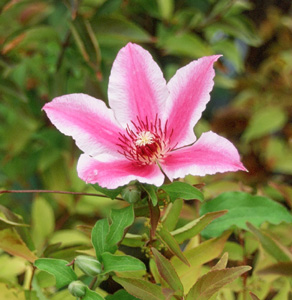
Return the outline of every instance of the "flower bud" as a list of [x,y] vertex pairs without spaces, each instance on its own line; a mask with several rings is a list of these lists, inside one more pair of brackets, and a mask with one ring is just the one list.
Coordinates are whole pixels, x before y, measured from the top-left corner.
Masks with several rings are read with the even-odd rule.
[[135,184],[131,184],[127,186],[121,191],[121,194],[124,200],[130,203],[134,203],[140,200],[141,198],[141,191]]
[[85,296],[86,292],[86,286],[83,282],[79,281],[74,281],[69,284],[68,289],[71,294],[76,297],[81,297]]
[[75,263],[82,272],[87,275],[93,277],[101,273],[102,269],[101,264],[99,261],[92,257],[83,255],[80,255],[75,258]]

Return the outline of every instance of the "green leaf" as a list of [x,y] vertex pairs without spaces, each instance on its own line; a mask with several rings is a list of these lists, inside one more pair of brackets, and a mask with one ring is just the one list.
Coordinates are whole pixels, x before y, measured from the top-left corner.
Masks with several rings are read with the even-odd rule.
[[141,300],[165,300],[165,298],[162,292],[160,287],[154,284],[144,280],[131,278],[121,278],[114,276],[113,278],[114,280],[125,288],[127,292]]
[[178,33],[174,32],[166,31],[166,36],[161,35],[159,38],[159,44],[162,49],[168,54],[190,57],[191,58],[198,58],[205,55],[212,55],[212,50],[208,44],[198,35],[192,33],[186,32],[180,32]]
[[189,292],[185,300],[194,300],[192,299],[201,300],[208,300],[211,296],[217,292],[225,285],[231,282],[237,278],[244,273],[250,270],[252,268],[248,266],[240,266],[240,267],[218,270],[212,270],[210,271],[199,279]]
[[161,214],[160,210],[159,205],[153,206],[152,202],[150,201],[149,200],[148,207],[149,205],[150,223],[150,235],[151,239],[155,238],[157,228],[160,218],[160,214]]
[[101,59],[101,55],[98,41],[89,21],[78,15],[74,20],[71,25],[71,29],[73,36],[80,51],[84,59],[95,72],[99,71]]
[[212,266],[212,270],[221,270],[226,268],[228,261],[228,253],[226,253],[228,252],[224,253],[220,260],[217,263],[213,268]]
[[77,280],[77,276],[70,266],[67,266],[68,262],[68,261],[56,259],[46,258],[40,258],[35,261],[35,266],[39,269],[47,272],[55,276],[56,280],[56,287],[59,288],[63,287],[67,285],[73,281]]
[[272,133],[276,131],[281,129],[287,121],[287,115],[285,111],[281,108],[276,106],[270,107],[264,107],[253,115],[251,119],[247,128],[244,133],[243,138],[246,142]]
[[11,221],[8,220],[4,218],[0,217],[0,230],[9,228],[14,227],[29,227],[29,225],[22,223],[18,223]]
[[171,252],[175,255],[183,262],[187,265],[189,266],[189,262],[188,261],[181,250],[179,245],[175,239],[166,229],[162,227],[157,233],[158,236],[164,244],[168,247]]
[[14,227],[29,227],[29,225],[23,223],[23,221],[21,217],[15,214],[7,208],[1,205],[0,206],[0,230],[9,228]]
[[25,300],[41,300],[37,295],[36,291],[26,290],[24,291],[25,295]]
[[101,255],[104,268],[103,269],[103,273],[107,273],[115,271],[116,272],[138,271],[142,270],[146,270],[146,268],[143,262],[142,262],[138,259],[131,256],[125,255],[114,255],[110,253],[106,252]]
[[171,233],[179,244],[180,244],[186,240],[191,238],[198,234],[199,233],[210,223],[215,219],[220,217],[227,213],[227,210],[222,210],[224,211],[220,211],[209,213],[208,213],[199,218],[188,223],[182,227],[179,228],[174,231],[171,232]]
[[23,219],[21,216],[14,213],[7,208],[1,205],[0,206],[0,210],[3,214],[3,218],[1,218],[0,223],[0,229],[10,228],[14,227],[16,231],[19,235],[20,237],[26,245],[31,251],[34,251],[35,249],[34,243],[33,243],[29,229],[27,228],[29,225],[24,224]]
[[244,70],[244,62],[243,57],[241,53],[240,48],[235,41],[232,41],[224,39],[217,42],[213,47],[213,48],[216,53],[220,53],[223,54],[224,58],[231,62],[237,72],[240,72]]
[[5,229],[0,231],[0,248],[12,255],[18,256],[24,258],[30,262],[34,262],[37,258],[37,257],[27,246],[20,236],[16,231],[17,230],[10,228],[12,229]]
[[286,261],[288,262],[281,262],[267,266],[262,269],[258,270],[256,273],[260,275],[273,275],[288,276],[292,276],[292,262],[290,261]]
[[[171,259],[172,264],[176,271],[183,284],[185,292],[188,292],[190,288],[194,285],[200,273],[200,267],[204,264],[216,258],[221,254],[227,239],[229,238],[230,232],[227,232],[218,238],[208,240],[200,244],[194,248],[184,251],[184,254],[188,261],[190,265],[190,267],[181,262],[175,255]],[[192,276],[189,275],[192,274]]]
[[169,204],[166,209],[164,216],[162,217],[162,221],[163,227],[170,231],[174,230],[178,221],[181,210],[182,210],[183,204],[184,203],[182,199],[178,199],[173,202],[174,203],[169,203]]
[[[23,49],[28,50],[43,51],[43,45],[49,42],[56,42],[56,43],[60,42],[56,30],[48,25],[39,25],[34,27],[26,28],[15,38],[6,42],[3,50],[4,52],[12,50],[15,51],[20,51]],[[14,44],[14,48],[10,46]],[[15,43],[16,39],[19,41]]]
[[144,236],[135,234],[127,233],[126,234],[122,241],[122,245],[124,245],[130,247],[143,247],[145,243]]
[[[23,290],[20,290],[20,288],[15,287],[9,284],[2,282],[0,282],[0,299],[11,300],[23,300],[24,298],[24,294]],[[46,300],[48,300],[47,298]]]
[[204,200],[203,194],[197,189],[189,184],[184,182],[178,182],[178,181],[170,184],[164,185],[163,185],[158,189],[161,189],[165,191],[169,196],[171,202],[173,202],[177,199],[180,198],[186,200],[191,200],[196,199],[202,201]]
[[124,187],[119,187],[115,189],[111,189],[103,188],[97,184],[92,184],[92,185],[97,191],[102,193],[107,196],[113,200],[120,194],[123,188]]
[[54,211],[52,207],[45,199],[41,197],[37,197],[33,202],[32,211],[32,236],[35,243],[36,247],[39,251],[43,248],[45,242],[54,231],[55,225]]
[[247,230],[246,222],[249,222],[258,228],[263,222],[269,222],[273,224],[278,224],[282,222],[292,222],[292,217],[285,207],[266,197],[250,195],[250,194],[242,192],[226,192],[211,200],[204,203],[201,207],[200,215],[203,215],[209,212],[214,212],[222,210],[228,210],[228,213],[221,217],[215,220],[204,229],[201,234],[206,237],[214,237],[219,236],[226,230],[233,227],[236,227]]
[[82,300],[105,300],[105,298],[100,295],[96,292],[91,290],[87,287],[86,288],[86,293],[84,297],[82,297]]
[[[45,294],[42,288],[40,283],[39,282],[39,278],[36,277],[38,276],[34,276],[31,283],[32,285],[32,289],[36,292],[38,300],[49,300],[47,296]],[[51,286],[52,286],[55,284],[55,280],[53,276],[49,274],[45,274],[45,280],[46,282],[49,281]],[[63,300],[63,297],[62,299],[58,299],[59,298],[54,296],[53,299],[57,298],[58,300]],[[69,292],[69,291],[66,290],[67,294],[68,294],[71,296]],[[51,283],[50,281],[50,276],[52,279]],[[30,300],[29,298],[28,300]],[[72,300],[72,297],[71,298]]]
[[[76,297],[72,296],[69,291],[68,289],[66,289],[59,291],[54,293],[54,294],[49,300],[76,300]],[[39,298],[38,300],[44,300],[43,298]],[[45,299],[48,300],[47,298]],[[29,300],[31,299],[26,299]]]
[[215,23],[210,25],[206,26],[205,30],[210,36],[210,32],[216,33],[217,32],[223,32],[227,35],[235,37],[240,40],[244,41],[245,43],[250,45],[257,46],[261,44],[261,39],[258,34],[254,29],[249,19],[242,15],[237,14],[236,16],[223,17],[223,22],[213,22]]
[[91,24],[100,42],[104,44],[112,44],[115,40],[119,41],[145,42],[151,42],[151,36],[145,30],[121,15],[112,15],[110,16],[101,16],[92,20]]
[[122,300],[120,299],[125,300],[139,300],[139,299],[131,295],[126,291],[121,289],[122,290],[117,291],[115,294],[106,296],[106,300]]
[[170,20],[173,14],[174,8],[174,0],[157,0],[158,5],[161,17],[166,20]]
[[[228,253],[229,256],[229,260],[238,261],[243,261],[244,259],[244,248],[239,243],[228,241],[226,243],[224,248],[223,251]],[[245,242],[244,247],[248,248],[249,251],[253,251],[253,249],[250,245],[248,239],[245,239]],[[256,245],[252,245],[255,246],[258,244],[256,240]],[[253,241],[255,240],[254,238]]]
[[118,244],[122,239],[124,235],[125,230],[134,222],[134,214],[133,207],[131,204],[130,206],[117,210],[112,209],[111,214],[111,223],[109,226],[109,221],[106,219],[98,220],[92,230],[92,235],[91,237],[93,246],[95,250],[97,258],[100,259],[102,253],[107,252],[113,253],[118,249]]
[[143,189],[147,192],[148,195],[152,202],[153,206],[156,206],[158,201],[157,196],[157,187],[153,185],[146,184],[142,184]]
[[281,262],[285,262],[292,261],[292,255],[290,251],[269,235],[267,233],[263,232],[255,227],[251,224],[247,222],[247,226],[250,231],[256,236],[265,250],[272,256],[276,259]]
[[134,215],[133,205],[128,205],[130,206],[120,209],[113,209],[111,212],[110,219],[111,217],[111,223],[109,233],[106,240],[109,245],[117,245],[122,239],[125,233],[125,231],[134,221],[135,216]]
[[183,286],[174,268],[169,260],[167,259],[162,255],[155,248],[151,248],[154,255],[154,259],[159,273],[161,276],[167,283],[172,290],[177,292],[176,294],[180,296],[183,296],[183,292],[184,292]]
[[287,174],[292,175],[292,154],[289,143],[283,138],[281,138],[277,136],[274,136],[268,139],[266,146],[265,144],[265,150],[263,154],[265,160],[267,164],[269,169],[274,172]]
[[108,220],[106,219],[100,219],[102,220],[98,220],[92,230],[91,236],[92,244],[94,248],[96,253],[96,257],[100,260],[101,258],[101,254],[105,252],[110,252],[114,253],[116,250],[116,246],[107,244],[107,236],[109,232],[109,227]]

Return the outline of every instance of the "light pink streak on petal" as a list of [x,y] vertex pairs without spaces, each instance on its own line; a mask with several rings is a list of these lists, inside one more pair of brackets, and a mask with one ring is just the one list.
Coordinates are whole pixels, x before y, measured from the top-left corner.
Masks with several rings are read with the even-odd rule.
[[82,154],[79,159],[77,166],[78,175],[80,178],[88,183],[97,183],[101,186],[110,189],[114,189],[120,186],[127,184],[133,180],[137,180],[142,183],[155,184],[153,185],[159,186],[163,184],[164,179],[164,175],[156,164],[151,165],[139,166],[130,161],[126,160],[115,160],[106,162],[102,162],[97,160],[90,157],[85,154]]
[[168,121],[168,128],[174,130],[171,141],[173,146],[177,143],[177,147],[188,145],[194,142],[196,139],[193,129],[194,126],[201,117],[201,115],[210,99],[210,93],[214,84],[213,80],[215,73],[213,68],[213,64],[221,55],[215,55],[200,58],[179,69],[169,82],[168,87],[170,95],[167,101],[166,112],[165,116]]
[[150,53],[139,46],[135,44],[130,43],[123,47],[119,52],[113,64],[109,81],[108,93],[109,103],[114,112],[117,119],[125,127],[127,123],[131,126],[130,121],[137,121],[137,115],[143,121],[148,117],[148,121],[154,121],[157,113],[159,118],[161,112],[165,109],[165,103],[168,96],[168,91],[166,86],[166,82],[159,67],[154,61]]
[[119,131],[123,131],[122,127],[117,122],[112,111],[106,107],[105,103],[88,95],[82,94],[71,94],[55,98],[53,101],[46,104],[43,109],[44,109],[52,123],[64,134],[74,138],[78,147],[87,154],[93,156],[106,152],[108,154],[115,156],[121,156],[118,152],[119,148],[117,145],[119,136]]
[[194,175],[203,176],[207,174],[214,174],[218,172],[223,173],[221,172],[236,171],[240,170],[247,171],[240,161],[239,153],[233,144],[226,139],[210,131],[211,132],[204,133],[194,145],[171,152],[169,154],[161,164],[163,170],[170,179],[178,178],[182,178],[189,174]]

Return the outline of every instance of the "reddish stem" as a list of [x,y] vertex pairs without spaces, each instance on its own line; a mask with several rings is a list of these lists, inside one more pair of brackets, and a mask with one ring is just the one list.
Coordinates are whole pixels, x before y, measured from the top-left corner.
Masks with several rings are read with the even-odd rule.
[[[100,194],[92,193],[86,193],[74,192],[64,191],[46,190],[2,190],[1,192],[0,190],[0,194],[9,193],[47,193],[64,194],[77,195],[92,196],[96,196],[100,197],[109,198],[108,196]],[[122,198],[118,197],[114,198],[118,200],[123,200]]]

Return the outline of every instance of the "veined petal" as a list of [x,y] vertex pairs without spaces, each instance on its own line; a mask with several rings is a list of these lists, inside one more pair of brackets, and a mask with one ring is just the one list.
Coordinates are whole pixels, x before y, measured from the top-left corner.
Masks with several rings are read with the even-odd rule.
[[168,128],[173,129],[172,144],[178,143],[177,147],[184,146],[193,143],[196,139],[193,130],[194,126],[200,118],[202,113],[205,109],[206,105],[210,99],[210,93],[213,87],[213,80],[215,73],[213,68],[213,64],[221,55],[213,55],[215,56],[204,57],[192,62],[178,70],[169,82],[168,87],[170,94],[167,101],[165,118],[168,119]]
[[237,150],[233,144],[226,139],[210,131],[211,132],[204,133],[194,145],[171,152],[168,155],[161,164],[162,168],[168,177],[172,179],[185,176],[189,174],[194,175],[203,176],[207,174],[214,174],[218,172],[223,173],[221,172],[236,171],[240,170],[247,171],[240,161],[240,158]]
[[123,130],[114,117],[112,110],[107,108],[104,102],[84,94],[71,94],[55,98],[53,101],[46,104],[43,108],[51,121],[63,134],[71,136],[75,139],[77,146],[88,155],[95,156],[101,153],[105,152],[115,156],[119,156],[118,151],[120,147],[116,145],[119,143],[119,132]]
[[156,164],[150,165],[146,165],[140,166],[132,162],[125,159],[108,161],[99,161],[96,159],[92,158],[85,154],[82,154],[79,159],[77,166],[78,175],[80,178],[88,183],[97,183],[101,186],[110,189],[114,189],[118,187],[127,184],[133,180],[137,180],[142,183],[155,184],[153,185],[159,186],[163,184],[164,179],[164,175]]
[[146,116],[149,121],[154,121],[157,113],[159,117],[164,108],[168,93],[165,80],[159,67],[154,61],[150,53],[139,46],[135,44],[130,43],[123,47],[119,52],[113,64],[109,81],[108,93],[109,103],[114,112],[117,119],[124,127],[132,121],[136,121],[138,116],[142,121],[146,121]]

